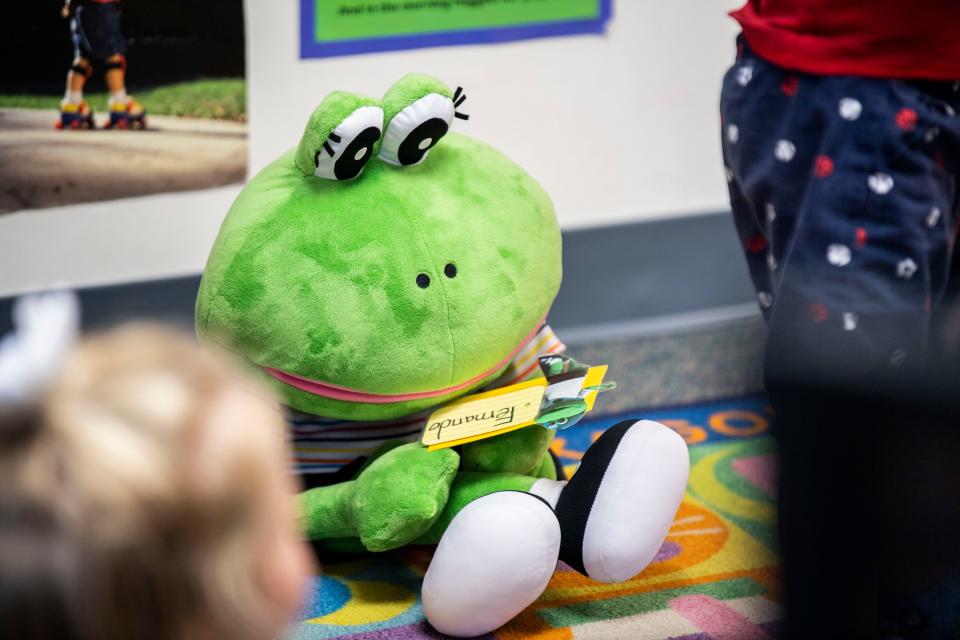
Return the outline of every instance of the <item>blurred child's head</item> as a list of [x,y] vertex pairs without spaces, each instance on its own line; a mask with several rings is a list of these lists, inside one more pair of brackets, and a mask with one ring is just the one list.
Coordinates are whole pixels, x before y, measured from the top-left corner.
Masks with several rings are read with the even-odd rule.
[[296,530],[283,419],[277,407],[245,379],[180,336],[158,328],[131,326],[86,340],[72,352],[56,382],[36,404],[0,413],[0,636],[12,638],[155,639],[207,638],[262,639],[278,635],[292,618],[299,603],[310,558]]

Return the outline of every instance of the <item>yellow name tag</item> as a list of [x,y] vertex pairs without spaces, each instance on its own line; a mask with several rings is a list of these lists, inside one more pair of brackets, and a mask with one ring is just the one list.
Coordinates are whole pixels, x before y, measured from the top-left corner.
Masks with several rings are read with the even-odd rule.
[[[539,378],[459,399],[436,410],[428,419],[420,442],[430,450],[451,447],[495,436],[535,424],[544,406],[544,398],[548,391],[548,382],[546,378]],[[601,385],[607,366],[591,367],[582,381],[581,388]],[[593,409],[597,391],[591,391],[583,397],[584,413]]]

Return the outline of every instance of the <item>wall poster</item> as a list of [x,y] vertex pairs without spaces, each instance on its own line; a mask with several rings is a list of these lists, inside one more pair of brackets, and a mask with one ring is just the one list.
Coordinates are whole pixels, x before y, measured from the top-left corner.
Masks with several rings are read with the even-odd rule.
[[611,14],[611,0],[301,0],[301,59],[446,45],[495,43],[543,37],[590,33],[603,33]]

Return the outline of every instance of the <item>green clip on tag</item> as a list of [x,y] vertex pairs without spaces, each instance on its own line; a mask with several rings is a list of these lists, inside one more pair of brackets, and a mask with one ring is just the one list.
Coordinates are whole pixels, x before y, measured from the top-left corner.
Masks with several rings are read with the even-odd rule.
[[592,410],[598,393],[615,388],[615,382],[602,382],[608,366],[587,366],[564,356],[550,355],[539,358],[544,377],[461,398],[436,410],[428,419],[421,438],[422,444],[432,450],[450,447],[491,437],[536,424],[549,429],[563,429],[574,425],[587,413]]

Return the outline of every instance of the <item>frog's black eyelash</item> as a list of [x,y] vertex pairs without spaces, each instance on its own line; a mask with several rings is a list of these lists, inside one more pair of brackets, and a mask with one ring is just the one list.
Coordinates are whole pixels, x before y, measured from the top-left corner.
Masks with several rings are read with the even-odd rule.
[[[452,98],[455,108],[460,106],[467,98],[467,95],[463,91],[462,87],[458,86]],[[467,114],[455,111],[454,116],[459,119],[468,120],[470,116]]]
[[341,136],[340,136],[334,132],[331,132],[328,137],[328,138],[323,144],[323,148],[328,154],[332,158],[335,154],[335,152],[330,144],[330,140],[335,143],[340,143],[342,140]]
[[[334,157],[335,152],[330,144],[330,141],[337,143],[341,142],[341,137],[332,131],[328,137],[328,139],[323,144],[323,150],[327,152],[330,157]],[[320,150],[315,153],[314,162],[315,166],[319,166]]]

